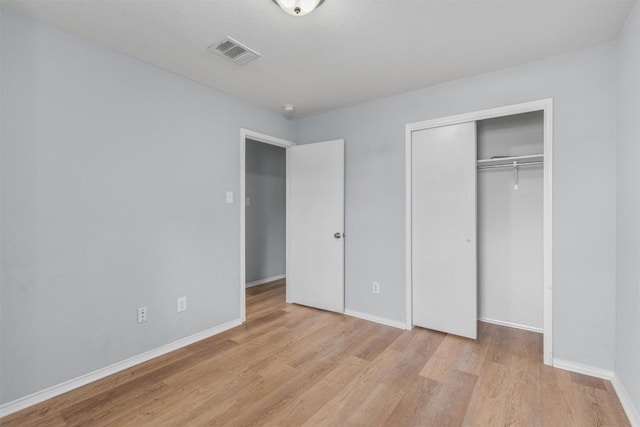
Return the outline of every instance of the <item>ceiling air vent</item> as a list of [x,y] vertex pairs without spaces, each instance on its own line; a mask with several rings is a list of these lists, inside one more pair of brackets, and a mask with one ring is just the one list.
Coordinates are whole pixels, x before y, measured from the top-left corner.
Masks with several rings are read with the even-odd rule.
[[249,62],[260,57],[260,54],[228,36],[226,38],[218,43],[209,46],[208,50],[223,56],[240,65],[244,65]]

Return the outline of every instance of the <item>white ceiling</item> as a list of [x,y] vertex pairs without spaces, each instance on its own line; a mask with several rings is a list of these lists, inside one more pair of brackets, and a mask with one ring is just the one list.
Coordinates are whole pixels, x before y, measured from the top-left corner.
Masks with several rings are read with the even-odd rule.
[[[296,116],[306,116],[479,73],[525,62],[614,39],[634,4],[632,0],[327,0],[315,12],[303,17],[293,17],[284,13],[270,0],[136,0],[16,1],[2,0],[3,7],[22,13],[175,73],[273,109],[285,104],[296,104]],[[228,35],[261,53],[262,57],[244,66],[240,66],[207,51],[207,47]]]

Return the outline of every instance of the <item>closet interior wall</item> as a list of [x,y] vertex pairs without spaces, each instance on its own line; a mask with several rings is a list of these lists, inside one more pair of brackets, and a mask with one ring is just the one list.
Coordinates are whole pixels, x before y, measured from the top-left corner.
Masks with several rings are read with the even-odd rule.
[[[485,169],[478,169],[477,182],[478,282],[478,314],[480,320],[503,323],[542,331],[543,323],[543,165],[518,167],[518,190],[514,189],[514,173],[512,167]],[[494,156],[512,156],[543,154],[543,142],[544,128],[543,111],[477,121],[477,159],[488,159]]]

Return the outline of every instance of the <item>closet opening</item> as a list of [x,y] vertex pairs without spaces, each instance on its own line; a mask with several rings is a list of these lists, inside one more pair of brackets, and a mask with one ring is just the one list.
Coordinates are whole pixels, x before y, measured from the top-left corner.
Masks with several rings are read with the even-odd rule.
[[543,233],[544,179],[544,122],[542,110],[520,114],[477,121],[477,244],[478,320],[490,323],[543,333]]
[[[407,201],[406,206],[407,274],[407,327],[419,326],[473,339],[484,333],[501,333],[503,327],[522,329],[529,342],[539,342],[533,348],[541,347],[544,364],[552,364],[552,268],[551,264],[552,198],[552,99],[538,101],[410,124],[406,127]],[[542,339],[537,338],[535,333],[543,333]]]

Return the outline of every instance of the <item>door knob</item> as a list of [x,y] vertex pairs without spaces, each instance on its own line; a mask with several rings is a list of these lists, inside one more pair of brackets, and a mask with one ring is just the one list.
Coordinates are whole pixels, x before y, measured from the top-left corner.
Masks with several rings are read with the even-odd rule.
[[340,232],[338,232],[334,234],[334,238],[339,239],[343,236],[342,235]]

